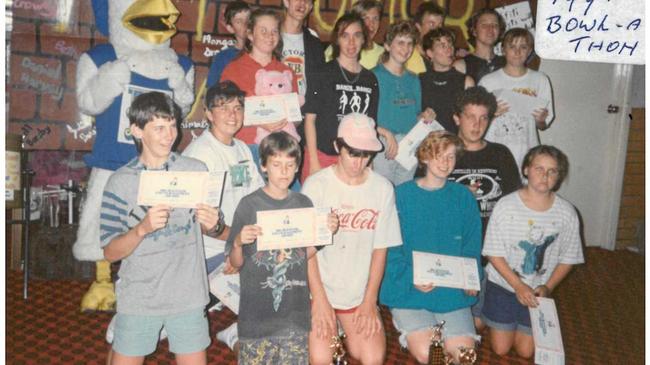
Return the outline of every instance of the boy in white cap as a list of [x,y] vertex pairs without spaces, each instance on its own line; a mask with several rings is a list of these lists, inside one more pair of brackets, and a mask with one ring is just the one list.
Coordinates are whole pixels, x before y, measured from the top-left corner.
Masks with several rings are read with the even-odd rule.
[[310,361],[314,365],[331,363],[333,350],[331,346],[332,336],[337,335],[337,320],[347,337],[345,343],[350,355],[364,364],[383,364],[385,357],[385,335],[377,303],[379,289],[384,270],[387,248],[402,244],[392,184],[388,180],[374,172],[367,166],[376,153],[383,149],[377,136],[375,122],[368,116],[356,112],[345,116],[340,122],[334,146],[339,155],[337,163],[318,172],[307,179],[302,190],[317,207],[331,207],[338,216],[340,224],[338,233],[333,237],[333,245],[326,246],[309,262],[309,283],[312,299],[312,326],[309,339]]

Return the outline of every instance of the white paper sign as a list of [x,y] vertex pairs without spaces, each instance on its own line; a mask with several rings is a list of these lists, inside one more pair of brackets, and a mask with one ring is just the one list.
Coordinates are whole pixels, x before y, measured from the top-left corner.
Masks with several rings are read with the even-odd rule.
[[436,254],[425,252],[413,251],[413,283],[416,285],[424,285],[433,284],[434,286],[456,288],[472,290],[480,290],[480,281],[476,259]]
[[415,156],[415,152],[422,141],[431,131],[445,130],[436,120],[427,125],[423,120],[419,120],[414,126],[403,138],[398,145],[398,152],[395,158],[395,160],[407,170],[410,170],[417,165],[417,159]]
[[127,115],[127,111],[131,104],[134,98],[141,94],[151,92],[160,92],[166,94],[171,97],[173,97],[173,93],[168,90],[153,89],[129,84],[126,85],[122,94],[121,95],[121,101],[118,130],[117,137],[117,141],[121,143],[134,144],[130,129],[130,122]]
[[535,37],[535,50],[540,57],[551,59],[613,63],[645,64],[645,13],[644,9],[645,1],[633,0],[601,1],[553,0],[537,1],[537,23]]
[[535,363],[543,365],[564,365],[565,360],[563,344],[557,311],[554,300],[549,298],[537,297],[539,304],[537,308],[529,308],[533,335],[535,346]]
[[299,99],[297,93],[282,94],[263,96],[253,96],[245,98],[244,121],[244,126],[262,125],[277,122],[285,118],[289,122],[293,122],[302,121],[302,115],[300,109]]
[[533,96],[523,94],[505,89],[498,89],[493,92],[496,98],[507,102],[509,107],[509,111],[524,116],[532,116],[533,111],[544,108],[548,108],[549,100]]
[[226,263],[223,263],[208,276],[209,282],[210,292],[214,295],[227,307],[236,314],[238,314],[240,297],[240,278],[239,273],[227,275],[223,273],[223,269]]
[[262,228],[262,235],[257,237],[257,250],[265,250],[304,247],[332,244],[332,235],[327,226],[327,215],[331,212],[331,208],[300,208],[292,209],[261,211],[257,211],[257,225]]

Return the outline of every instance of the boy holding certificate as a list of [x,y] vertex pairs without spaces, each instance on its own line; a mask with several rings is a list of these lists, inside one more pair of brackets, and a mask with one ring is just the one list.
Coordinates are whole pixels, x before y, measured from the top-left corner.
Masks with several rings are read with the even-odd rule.
[[373,120],[368,116],[358,113],[350,113],[341,120],[333,146],[339,155],[336,163],[307,178],[302,191],[310,197],[316,206],[331,206],[339,216],[340,228],[333,240],[333,245],[326,246],[310,262],[310,288],[312,296],[313,327],[310,336],[310,349],[311,363],[315,365],[328,364],[333,360],[332,336],[338,335],[337,321],[347,336],[345,343],[350,355],[364,364],[383,364],[385,355],[385,334],[377,304],[377,299],[383,274],[387,248],[402,244],[392,184],[386,179],[370,169],[368,165],[373,156],[382,149]]
[[490,341],[494,352],[500,355],[506,355],[513,346],[519,357],[530,358],[535,353],[529,308],[538,306],[538,297],[549,297],[551,293],[568,274],[573,265],[584,262],[579,230],[579,220],[574,207],[568,202],[555,193],[568,173],[568,161],[566,155],[553,146],[541,145],[530,150],[523,159],[522,173],[528,180],[523,188],[504,197],[497,203],[488,226],[483,253],[490,260],[486,270],[488,277],[483,310],[483,320],[490,329]]
[[194,209],[174,208],[164,205],[149,207],[137,205],[140,172],[147,170],[182,171],[205,171],[206,167],[202,162],[170,152],[177,137],[177,122],[180,118],[180,109],[169,96],[157,91],[136,96],[128,111],[130,127],[139,155],[113,174],[104,189],[100,220],[101,242],[105,257],[109,262],[122,261],[116,286],[117,310],[112,348],[112,364],[141,364],[145,356],[155,351],[161,329],[164,325],[168,335],[170,351],[175,353],[178,364],[207,364],[205,349],[210,343],[205,307],[208,302],[208,288],[202,234],[214,235],[220,224],[218,209],[200,203]]
[[[238,364],[309,364],[307,335],[310,329],[310,306],[308,280],[308,259],[315,254],[317,248],[309,247],[276,249],[265,251],[257,251],[257,237],[265,233],[257,224],[257,212],[312,207],[312,202],[306,195],[288,190],[300,165],[301,151],[297,141],[285,132],[274,132],[265,138],[260,145],[261,169],[268,177],[268,184],[243,198],[236,209],[225,251],[232,266],[239,269],[241,288],[238,329],[240,350],[238,356]],[[338,228],[338,219],[333,212],[328,218],[328,227],[333,233]]]
[[[388,250],[386,269],[381,288],[380,301],[390,308],[395,326],[400,333],[399,341],[421,364],[428,363],[431,340],[434,333],[432,327],[444,322],[442,337],[445,352],[458,363],[462,349],[472,352],[479,337],[476,333],[470,307],[476,302],[477,290],[442,287],[435,282],[423,284],[414,284],[415,270],[424,270],[414,265],[413,253],[432,253],[472,259],[480,277],[482,273],[480,262],[481,240],[481,221],[479,211],[472,193],[462,185],[447,180],[448,175],[453,171],[457,157],[464,147],[460,138],[445,131],[436,131],[429,134],[419,146],[416,154],[420,165],[426,172],[426,176],[404,183],[396,188],[396,203],[404,242],[402,246],[393,247]],[[441,270],[452,270],[442,267]]]

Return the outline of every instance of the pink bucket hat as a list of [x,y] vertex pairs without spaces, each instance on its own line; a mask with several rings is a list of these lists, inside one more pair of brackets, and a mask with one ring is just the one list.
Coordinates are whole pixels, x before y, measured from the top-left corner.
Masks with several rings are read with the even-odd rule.
[[355,149],[366,151],[377,152],[381,151],[383,147],[377,136],[374,119],[360,113],[350,113],[343,117],[338,127],[337,137],[342,138],[347,145]]

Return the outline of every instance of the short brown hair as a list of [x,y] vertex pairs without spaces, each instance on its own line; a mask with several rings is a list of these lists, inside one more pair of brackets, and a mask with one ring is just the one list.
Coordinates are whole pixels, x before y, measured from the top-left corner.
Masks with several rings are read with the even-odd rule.
[[[474,34],[476,27],[481,16],[488,14],[494,15],[497,19],[499,26],[499,36],[503,35],[505,31],[505,22],[503,18],[496,10],[489,8],[483,8],[471,16],[469,20],[466,23],[468,30],[469,37],[467,41],[473,46],[476,46],[476,38]],[[496,40],[499,41],[500,37]]]
[[416,151],[416,156],[418,160],[419,169],[425,169],[425,162],[431,159],[435,158],[450,146],[454,146],[457,159],[463,151],[463,142],[459,137],[447,131],[433,131],[428,134],[418,147]]
[[422,19],[426,14],[430,14],[440,16],[444,19],[445,17],[445,11],[441,7],[434,3],[435,2],[429,1],[431,2],[423,2],[418,6],[415,14],[413,19],[415,23],[422,25]]
[[450,30],[446,28],[438,28],[430,31],[424,35],[422,42],[422,47],[425,51],[427,50],[431,50],[436,40],[446,37],[450,40],[452,47],[455,43],[455,33]]
[[[333,30],[330,38],[332,43],[332,59],[336,59],[340,54],[340,47],[338,43],[338,39],[343,31],[349,26],[354,23],[358,23],[362,30],[364,41],[361,49],[366,49],[369,42],[369,37],[367,29],[362,19],[358,14],[349,12],[346,13],[337,20]],[[359,59],[361,55],[359,52],[358,59]]]
[[515,40],[519,38],[524,38],[532,50],[534,47],[534,37],[527,29],[523,28],[511,28],[503,35],[502,46],[504,47],[510,44],[514,43]]
[[359,0],[352,6],[350,11],[357,14],[362,17],[365,13],[374,8],[378,10],[380,17],[382,16],[383,10],[383,5],[381,2],[374,0]]
[[[413,45],[417,44],[419,37],[419,32],[417,28],[413,23],[407,20],[402,20],[392,24],[389,27],[385,37],[385,44],[390,45],[393,41],[393,40],[399,36],[406,36],[410,37],[413,41]],[[381,62],[383,63],[387,61],[389,57],[389,52],[385,50],[381,57]]]
[[540,155],[546,155],[552,158],[557,162],[558,168],[558,174],[557,181],[551,191],[557,191],[568,174],[569,168],[569,164],[567,156],[562,151],[555,147],[550,145],[538,145],[538,146],[531,148],[524,157],[521,169],[522,175],[527,178],[528,174],[525,173],[525,169],[529,168],[535,158]]

